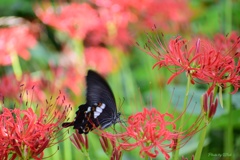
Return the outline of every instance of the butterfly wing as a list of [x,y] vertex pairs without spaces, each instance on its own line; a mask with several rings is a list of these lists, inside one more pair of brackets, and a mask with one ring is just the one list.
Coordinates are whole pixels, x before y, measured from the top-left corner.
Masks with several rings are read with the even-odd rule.
[[92,106],[96,106],[96,111],[93,112],[93,121],[95,121],[100,124],[101,128],[102,129],[106,128],[110,126],[117,115],[116,103],[112,91],[107,83],[100,75],[95,72],[89,69],[88,74],[86,79],[87,81],[87,104],[88,104]]
[[93,114],[94,107],[90,106],[86,104],[82,105],[81,106],[80,104],[79,109],[76,113],[76,118],[73,125],[74,125],[74,129],[78,129],[79,133],[82,134],[82,133],[86,134],[90,131],[99,126],[99,124],[95,122],[92,121],[93,117],[92,112]]
[[119,116],[117,112],[115,99],[113,94],[108,84],[107,83],[100,75],[93,71],[89,70],[86,78],[87,84],[87,103],[79,106],[79,110],[76,112],[76,116],[75,121],[71,122],[66,122],[61,125],[64,127],[74,126],[74,129],[78,129],[78,130],[80,134],[84,133],[85,134],[99,126],[101,126],[101,129],[104,129],[110,126],[114,123],[118,122]]
[[112,91],[107,83],[100,75],[95,72],[91,70],[89,70],[86,78],[87,82],[87,103],[92,104],[100,102],[104,102],[108,104],[113,111],[116,111],[116,105],[113,93],[112,92]]

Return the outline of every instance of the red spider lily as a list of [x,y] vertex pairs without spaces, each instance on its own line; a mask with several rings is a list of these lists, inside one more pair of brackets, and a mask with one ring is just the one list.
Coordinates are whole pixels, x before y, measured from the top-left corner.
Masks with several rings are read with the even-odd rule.
[[114,66],[114,62],[113,58],[111,54],[106,48],[100,47],[90,47],[85,49],[85,58],[86,64],[92,68],[94,68],[99,71],[99,72],[103,74],[107,74],[111,72],[113,70]]
[[36,35],[32,30],[29,25],[18,25],[20,26],[16,26],[5,28],[0,28],[0,54],[1,58],[0,61],[0,65],[9,65],[12,63],[11,54],[17,54],[24,59],[27,60],[31,57],[30,56],[28,49],[33,47],[36,43]]
[[[22,95],[22,104],[17,103],[13,106],[20,108],[11,109],[6,108],[4,101],[1,105],[3,109],[0,118],[0,142],[1,146],[0,159],[9,159],[11,155],[11,159],[19,158],[28,159],[32,158],[37,159],[42,159],[44,155],[44,149],[52,146],[60,142],[64,135],[63,133],[60,133],[61,129],[61,123],[66,119],[71,108],[70,106],[64,106],[64,96],[61,95],[57,97],[54,103],[52,103],[53,99],[48,100],[46,105],[44,107],[43,105],[39,106],[35,103],[31,101],[25,101],[26,96]],[[27,106],[27,109],[19,109],[23,106]]]
[[188,42],[180,37],[176,37],[175,39],[171,39],[167,47],[164,46],[159,37],[157,37],[156,42],[157,40],[157,44],[155,44],[154,39],[149,36],[149,44],[147,44],[145,49],[143,50],[145,51],[154,58],[158,61],[154,66],[154,67],[158,66],[159,67],[166,67],[170,68],[172,66],[174,67],[173,72],[176,72],[169,78],[168,83],[168,84],[177,76],[182,73],[185,72],[192,78],[192,83],[194,83],[194,74],[198,72],[199,68],[198,60],[201,55],[201,54],[197,53],[199,52],[199,41],[201,40],[197,40],[194,45],[189,48],[186,44]]
[[116,146],[116,139],[110,139],[104,136],[104,133],[103,136],[100,137],[100,143],[104,151],[108,156],[110,152],[111,154],[111,155],[110,159],[113,160],[120,160],[120,159],[122,155],[121,149],[120,148]]
[[88,151],[88,138],[86,134],[83,136],[81,133],[80,135],[76,129],[76,132],[72,134],[72,136],[70,138],[71,142],[73,143],[76,148],[80,150],[84,153]]
[[[202,129],[201,127],[203,118],[203,114],[201,113],[194,123],[187,129],[179,132],[177,128],[176,123],[181,117],[185,112],[185,111],[178,117],[175,120],[173,115],[169,113],[162,114],[154,108],[150,109],[144,108],[143,112],[140,112],[129,117],[128,120],[128,125],[125,132],[114,135],[107,133],[103,133],[103,135],[111,139],[115,138],[122,139],[119,143],[119,148],[126,150],[132,150],[138,147],[140,148],[140,156],[143,157],[148,156],[154,158],[160,153],[161,153],[165,156],[165,160],[170,158],[169,152],[176,150],[176,145],[182,147],[193,135]],[[180,126],[181,131],[183,126]],[[181,144],[178,144],[179,139]]]
[[203,81],[203,82],[212,84],[210,88],[208,89],[208,93],[210,93],[216,85],[220,86],[227,87],[227,84],[231,84],[234,88],[233,94],[237,92],[239,87],[240,87],[239,80],[240,75],[239,64],[239,59],[234,60],[236,55],[237,54],[230,54],[230,52],[229,51],[232,50],[238,45],[239,45],[240,41],[239,40],[231,46],[228,51],[216,49],[216,47],[210,45],[208,41],[203,41],[202,46],[199,52],[200,52],[201,56],[198,63],[200,68],[198,73],[196,74],[196,78],[197,78]]
[[218,99],[216,98],[214,102],[214,95],[212,91],[210,94],[206,93],[203,96],[203,109],[208,120],[210,121],[213,117],[216,112],[216,111],[218,104]]
[[[208,91],[210,93],[216,85],[225,87],[230,83],[234,88],[233,94],[237,91],[240,86],[239,81],[240,72],[239,74],[239,59],[237,59],[237,63],[234,59],[237,53],[233,55],[234,57],[227,53],[224,54],[223,51],[219,51],[213,46],[209,40],[203,39],[204,40],[196,39],[191,43],[187,43],[187,41],[178,37],[169,41],[168,47],[164,45],[158,36],[155,40],[153,37],[148,36],[149,38],[148,43],[143,50],[158,61],[154,66],[162,67],[166,67],[170,69],[174,74],[169,78],[168,83],[169,83],[177,76],[181,73],[185,72],[191,78],[191,82],[194,84],[196,80],[212,84]],[[239,38],[232,46],[229,50],[235,48],[240,44]]]

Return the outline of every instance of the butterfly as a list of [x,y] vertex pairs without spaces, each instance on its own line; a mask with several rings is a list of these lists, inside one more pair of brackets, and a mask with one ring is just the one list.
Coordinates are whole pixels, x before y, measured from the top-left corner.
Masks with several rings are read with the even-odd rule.
[[76,128],[80,134],[85,133],[83,134],[87,134],[94,129],[98,127],[101,129],[103,129],[107,128],[113,124],[120,122],[120,117],[121,113],[117,112],[116,104],[114,96],[112,91],[107,82],[97,73],[95,71],[89,70],[87,75],[86,78],[87,87],[86,102],[85,104],[80,105],[78,110],[76,113],[76,117],[74,121],[72,122],[66,122],[62,124],[62,127],[67,128],[65,127],[73,126],[75,130]]

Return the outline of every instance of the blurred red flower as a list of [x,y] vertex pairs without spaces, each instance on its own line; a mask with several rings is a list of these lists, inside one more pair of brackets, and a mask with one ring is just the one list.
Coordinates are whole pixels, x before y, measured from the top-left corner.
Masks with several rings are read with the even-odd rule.
[[[85,71],[80,67],[76,67],[73,65],[72,64],[64,66],[58,65],[60,66],[55,65],[50,63],[50,68],[53,80],[49,79],[44,79],[47,81],[53,81],[54,79],[54,88],[61,88],[63,91],[70,90],[74,93],[75,96],[77,96],[81,95],[81,88],[83,87],[85,79],[85,73],[82,73]],[[76,65],[78,65],[77,63]]]
[[[12,109],[8,109],[4,102],[3,101],[1,105],[3,109],[0,118],[0,142],[1,146],[0,159],[14,159],[17,157],[24,159],[28,159],[32,158],[37,159],[42,159],[44,155],[44,149],[52,146],[60,142],[65,134],[59,132],[63,129],[60,127],[63,121],[66,119],[71,108],[70,106],[65,106],[65,99],[63,95],[58,96],[55,101],[51,98],[45,101],[48,103],[44,106],[39,106],[35,103],[24,99],[24,97],[29,95],[22,95],[22,103],[16,103],[14,106],[19,108]],[[26,109],[20,109],[24,106],[29,107]]]
[[84,3],[72,3],[70,4],[59,4],[56,12],[56,7],[51,6],[43,8],[39,7],[35,10],[36,14],[43,22],[69,34],[70,36],[84,41],[87,46],[103,44],[112,45],[116,45],[122,47],[129,44],[131,40],[130,35],[128,31],[129,15],[125,11],[119,10],[113,7],[107,8],[109,7],[104,7],[96,6],[92,7],[90,4]]
[[100,24],[100,20],[97,13],[95,9],[92,8],[89,4],[85,3],[80,4],[76,3],[72,3],[67,5],[60,5],[56,7],[50,6],[43,8],[42,6],[37,8],[35,11],[37,16],[45,23],[54,27],[69,34],[72,37],[79,39],[84,39],[89,31],[94,30]]
[[105,48],[101,47],[88,47],[87,49],[86,47],[84,53],[85,57],[86,65],[97,70],[102,74],[106,74],[105,75],[111,72],[114,68],[114,61],[113,57],[109,51]]
[[226,55],[227,53],[229,56],[236,57],[240,57],[240,37],[239,37],[237,32],[234,31],[232,32],[226,36],[225,36],[222,34],[216,34],[214,37],[214,43],[218,51],[222,52],[221,53]]
[[35,31],[34,32],[30,26],[31,25],[18,25],[20,26],[16,26],[5,28],[0,28],[0,55],[1,57],[0,61],[0,65],[9,65],[12,63],[10,54],[17,54],[22,58],[26,60],[27,60],[31,57],[30,56],[28,49],[31,48],[37,43]]
[[[34,86],[37,86],[37,88],[42,88],[40,89],[46,88],[42,82],[42,81],[38,79],[34,79],[28,74],[24,74],[22,75],[20,80],[17,80],[16,76],[14,74],[11,74],[0,77],[0,93],[9,99],[14,100],[20,100],[19,94],[16,93],[20,93],[20,95],[23,90],[24,92],[24,88],[30,88]],[[38,90],[35,94],[35,100],[40,101],[40,102],[45,100],[46,99],[46,95],[40,90]]]
[[[184,30],[189,22],[192,14],[190,8],[188,0],[140,0],[142,1],[134,0],[90,0],[100,8],[104,10],[108,9],[114,16],[113,17],[121,18],[121,21],[118,21],[121,26],[124,26],[121,24],[129,25],[133,24],[133,31],[141,32],[147,29],[152,27],[153,25],[157,25],[163,31],[177,31]],[[108,17],[111,17],[112,14],[109,14]]]

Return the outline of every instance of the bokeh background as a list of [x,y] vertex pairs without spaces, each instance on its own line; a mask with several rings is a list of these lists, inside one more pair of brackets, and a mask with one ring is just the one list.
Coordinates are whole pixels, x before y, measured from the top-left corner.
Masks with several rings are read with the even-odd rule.
[[[240,29],[240,2],[236,0],[191,0],[121,0],[58,1],[0,0],[0,91],[7,97],[6,101],[10,101],[18,96],[19,84],[39,85],[42,93],[38,93],[39,99],[43,101],[60,90],[65,94],[68,101],[74,107],[69,119],[73,120],[78,106],[85,103],[85,76],[88,69],[93,69],[105,76],[114,93],[118,108],[125,118],[143,109],[143,107],[155,107],[163,113],[169,105],[181,113],[186,85],[186,78],[184,74],[177,78],[170,84],[166,85],[167,81],[171,74],[167,69],[151,69],[157,61],[142,51],[143,46],[147,40],[147,34],[164,34],[164,40],[167,44],[169,39],[180,35],[188,40],[194,37],[206,37],[213,40],[217,34],[225,35],[235,31],[239,33]],[[224,153],[224,131],[227,125],[228,118],[226,109],[219,106],[210,127],[201,159],[224,159],[224,157],[211,157],[208,153]],[[74,147],[66,136],[65,141],[44,151],[46,157],[51,156],[50,159],[81,159],[82,153]],[[232,103],[234,110],[232,117],[234,126],[234,155],[230,158],[240,159],[240,111],[239,98],[239,92],[232,96]],[[89,152],[91,159],[109,159],[102,149],[97,135],[89,133]],[[200,97],[206,91],[207,87],[201,84],[197,84],[189,91],[192,98],[189,106],[191,115],[191,108],[195,107],[193,115],[200,112]],[[194,153],[198,143],[198,134],[180,150],[181,154],[189,158]],[[139,158],[139,149],[129,152],[123,152],[123,160]],[[163,159],[162,154],[155,159]],[[156,26],[154,33],[151,29]],[[69,129],[69,136],[73,130]]]

